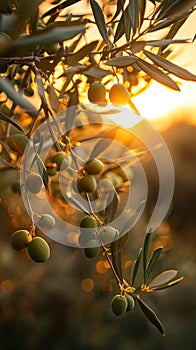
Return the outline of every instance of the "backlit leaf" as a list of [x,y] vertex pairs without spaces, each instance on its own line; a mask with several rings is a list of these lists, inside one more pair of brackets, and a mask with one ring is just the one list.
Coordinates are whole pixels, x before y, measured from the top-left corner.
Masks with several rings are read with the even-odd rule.
[[98,43],[97,39],[96,41],[93,41],[89,44],[84,46],[79,50],[72,55],[73,56],[68,57],[67,62],[70,65],[77,65],[77,63],[85,57],[91,54],[92,51],[95,50],[96,47]]
[[169,61],[164,58],[146,50],[144,50],[145,55],[153,62],[165,70],[175,75],[184,80],[187,80],[196,81],[196,75],[195,75],[191,73],[187,70]]
[[137,30],[139,23],[139,13],[138,0],[130,0],[129,5],[129,11],[130,19],[132,24],[133,30],[133,36],[134,36]]
[[137,57],[133,55],[128,55],[130,56],[122,56],[113,58],[110,60],[104,63],[107,64],[105,65],[120,67],[125,67],[130,66],[135,62],[137,61]]
[[70,6],[82,0],[67,0],[62,3],[54,7],[43,14],[42,19],[46,17],[54,14],[65,8]]
[[150,242],[152,233],[152,230],[149,230],[149,231],[146,235],[144,242],[143,253],[143,270],[144,280],[144,284],[146,284],[147,274],[148,257],[149,251]]
[[162,335],[165,335],[165,332],[163,326],[155,313],[147,304],[138,297],[136,299],[141,309],[150,322],[157,328]]
[[157,291],[169,288],[181,282],[184,278],[185,277],[181,277],[175,280],[172,280],[172,281],[165,284],[162,284],[162,285],[151,288],[150,289],[154,291]]
[[119,205],[119,197],[117,191],[113,188],[110,192],[107,199],[106,209],[105,214],[106,218],[105,219],[105,223],[107,224],[114,220],[117,214],[117,212]]
[[[174,90],[179,91],[180,91],[180,89],[176,83],[167,75],[161,70],[156,67],[153,66],[147,62],[141,59],[138,59],[137,64],[137,66],[146,73],[152,78],[162,84]],[[134,63],[133,66],[135,65]]]
[[36,153],[36,159],[38,167],[39,173],[43,180],[44,185],[47,189],[48,187],[48,176],[46,168],[38,153]]
[[121,240],[119,239],[115,241],[111,244],[112,262],[114,267],[116,272],[117,272],[118,277],[120,278],[121,282],[123,281],[122,268],[122,251]]
[[125,224],[120,230],[121,235],[122,234],[125,234],[126,232],[130,231],[130,230],[136,219],[139,213],[143,210],[145,203],[145,201],[141,201],[139,205],[138,206],[135,211],[133,211],[128,220]]
[[175,278],[178,272],[177,270],[167,270],[158,275],[150,282],[148,286],[151,288],[155,288],[168,283],[173,279]]
[[147,281],[149,277],[154,267],[154,266],[156,263],[162,251],[163,247],[159,247],[154,250],[150,259],[147,266],[146,277]]

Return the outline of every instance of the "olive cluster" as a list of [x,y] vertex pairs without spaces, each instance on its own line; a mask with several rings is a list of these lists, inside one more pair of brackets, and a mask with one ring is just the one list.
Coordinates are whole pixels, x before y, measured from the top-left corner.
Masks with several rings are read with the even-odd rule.
[[63,151],[59,151],[54,153],[46,165],[47,172],[49,176],[55,176],[59,170],[63,171],[68,169],[71,163],[71,159],[70,155]]
[[30,232],[26,230],[19,230],[15,232],[14,232],[11,237],[11,242],[12,246],[15,250],[20,251],[27,250],[29,254],[33,261],[40,263],[43,263],[47,261],[50,255],[50,249],[48,243],[42,238],[38,236],[33,236],[32,232]]
[[113,313],[117,316],[119,316],[128,311],[132,311],[134,309],[135,303],[133,296],[126,293],[125,295],[118,294],[114,296],[111,302],[111,308]]
[[[112,86],[109,92],[109,98],[111,103],[115,105],[126,105],[129,101],[130,98],[129,93],[127,89],[123,84],[117,83]],[[91,103],[102,103],[106,102],[106,90],[105,86],[101,83],[97,81],[94,81],[90,86],[88,92],[88,98]]]
[[81,193],[81,192],[92,193],[96,191],[97,187],[97,182],[95,176],[101,173],[104,167],[104,165],[99,159],[95,158],[86,163],[79,171],[78,173],[77,182],[78,191]]

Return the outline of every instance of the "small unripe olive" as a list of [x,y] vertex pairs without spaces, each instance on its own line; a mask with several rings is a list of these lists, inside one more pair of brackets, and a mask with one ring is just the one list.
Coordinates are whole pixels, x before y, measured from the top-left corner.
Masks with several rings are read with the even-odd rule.
[[84,165],[84,169],[90,174],[95,175],[100,174],[104,167],[104,165],[100,160],[95,158],[96,159],[93,159],[88,162]]
[[110,226],[104,226],[100,229],[99,233],[101,240],[104,244],[108,244],[114,242],[112,241],[116,240],[119,232],[114,227]]
[[100,248],[99,250],[99,247],[95,247],[91,248],[84,248],[85,256],[88,258],[92,258],[96,257],[99,252]]
[[127,301],[127,307],[126,311],[132,311],[134,309],[135,303],[134,299],[131,295],[127,295],[126,297]]
[[109,92],[109,96],[111,103],[113,103],[115,105],[124,105],[128,103],[129,99],[129,93],[126,87],[122,84],[114,84],[111,88]]
[[97,226],[97,222],[95,218],[91,216],[87,216],[89,215],[86,216],[81,220],[80,225],[81,228],[96,228]]
[[79,192],[83,191],[88,193],[97,191],[96,190],[97,184],[96,180],[94,176],[89,174],[87,174],[78,180],[77,185],[78,183],[78,188]]
[[34,94],[34,90],[30,87],[26,88],[24,90],[24,95],[28,97],[32,97]]
[[47,167],[47,172],[48,176],[55,176],[57,172],[55,168],[53,167]]
[[36,236],[38,237],[34,237],[30,243],[28,245],[28,251],[31,258],[35,261],[40,263],[45,262],[47,261],[50,255],[50,249],[48,244],[43,238]]
[[18,154],[23,154],[24,151],[29,141],[23,134],[14,134],[8,138],[7,141],[8,144],[11,150],[20,153]]
[[16,182],[12,184],[12,188],[11,186],[13,192],[20,193],[21,191],[21,189],[20,182]]
[[113,313],[117,316],[121,315],[126,311],[128,303],[126,297],[123,295],[116,294],[118,295],[114,296],[114,297],[111,302],[111,306]]
[[30,173],[27,177],[26,182],[26,186],[29,192],[33,193],[31,194],[36,194],[40,192],[43,184],[42,177],[38,174],[34,173]]
[[38,226],[42,227],[40,228],[50,229],[54,228],[56,223],[54,217],[48,214],[42,214],[38,222]]
[[88,98],[91,103],[100,103],[105,102],[105,97],[106,93],[105,86],[97,81],[94,81],[90,86],[88,92]]
[[66,170],[69,167],[71,160],[70,156],[68,155],[64,152],[58,152],[52,157],[51,161],[54,163],[56,163],[58,171],[61,167],[62,170]]
[[92,242],[90,243],[88,242],[96,239],[96,231],[97,223],[95,219],[93,217],[89,216],[86,216],[81,220],[80,225],[80,233],[79,238],[78,240],[80,245],[85,246],[89,246]]
[[11,237],[11,242],[12,246],[14,249],[19,251],[24,249],[27,248],[28,243],[32,240],[32,237],[27,230],[19,230],[15,232],[14,232]]

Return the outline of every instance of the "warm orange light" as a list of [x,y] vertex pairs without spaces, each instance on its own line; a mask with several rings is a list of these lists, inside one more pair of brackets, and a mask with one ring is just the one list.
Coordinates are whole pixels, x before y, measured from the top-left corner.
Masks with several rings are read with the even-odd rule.
[[90,292],[92,291],[94,287],[94,283],[93,279],[89,278],[84,278],[86,279],[83,279],[81,283],[81,288],[84,289],[82,290],[86,292]]

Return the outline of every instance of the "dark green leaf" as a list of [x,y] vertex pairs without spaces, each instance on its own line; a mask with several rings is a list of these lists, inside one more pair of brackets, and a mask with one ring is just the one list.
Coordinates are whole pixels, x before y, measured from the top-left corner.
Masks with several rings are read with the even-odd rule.
[[91,54],[92,51],[97,47],[98,41],[96,40],[94,41],[93,41],[89,44],[84,46],[79,50],[72,55],[73,56],[68,57],[67,62],[67,64],[75,66],[81,60],[85,57]]
[[158,259],[162,251],[163,247],[159,247],[154,250],[150,259],[147,266],[146,277],[146,281],[147,281],[154,267],[154,266]]
[[152,288],[156,288],[162,285],[164,285],[168,283],[173,279],[175,278],[178,272],[177,270],[167,270],[158,275],[149,283],[149,287]]
[[43,180],[44,184],[45,187],[48,188],[48,176],[46,168],[38,153],[36,153],[36,159],[38,167],[39,173]]
[[130,231],[131,228],[138,215],[143,209],[145,202],[146,201],[141,201],[139,205],[138,206],[135,211],[133,211],[125,225],[124,225],[121,230],[120,228],[120,233],[123,234],[124,234],[129,231]]
[[123,281],[122,268],[122,253],[121,240],[119,239],[115,241],[111,244],[112,262],[114,267],[116,272],[117,272],[118,277],[120,278],[121,282]]
[[187,80],[196,81],[196,75],[193,74],[186,70],[187,69],[182,68],[160,56],[156,55],[153,53],[146,50],[144,50],[145,55],[153,62],[165,70],[175,75],[184,80]]
[[116,11],[114,15],[110,21],[109,23],[112,22],[117,18],[121,11],[123,11],[124,4],[124,0],[117,0],[117,4]]
[[139,22],[139,13],[138,0],[130,0],[129,5],[129,11],[130,19],[132,24],[133,30],[133,36],[134,36],[138,28]]
[[55,112],[58,112],[58,97],[54,88],[52,85],[48,85],[46,90],[49,96],[49,99],[50,105]]
[[74,4],[82,0],[67,0],[62,3],[54,7],[43,14],[42,19],[48,16],[55,14],[55,13],[60,11],[61,10]]
[[149,230],[149,231],[146,235],[144,242],[143,253],[143,270],[144,280],[144,284],[146,284],[147,272],[148,257],[149,251],[150,242],[152,233],[152,230]]
[[177,40],[173,39],[174,40],[170,39],[165,39],[161,40],[152,40],[146,41],[146,46],[151,46],[158,47],[167,46],[171,44],[175,44],[178,43],[176,44],[180,43],[178,44],[184,43],[188,43],[189,41],[185,39],[175,39]]
[[71,131],[74,119],[76,117],[78,106],[77,108],[78,102],[78,90],[76,87],[75,89],[71,94],[70,92],[69,99],[68,107],[66,111],[65,126],[66,134],[68,137]]
[[165,335],[165,332],[163,326],[155,313],[151,308],[138,297],[136,299],[141,309],[150,322],[157,328],[162,335]]
[[139,29],[142,25],[144,20],[144,17],[146,6],[147,1],[145,0],[138,0],[139,16]]
[[196,5],[195,0],[184,0],[180,1],[178,0],[174,0],[170,2],[165,4],[159,14],[157,18],[157,20],[158,20],[165,18],[172,17],[176,16],[175,17],[185,13],[186,12]]
[[117,191],[113,188],[110,192],[107,199],[106,209],[105,214],[106,218],[105,219],[105,223],[107,224],[114,220],[117,214],[117,212],[119,205],[119,197]]
[[188,17],[189,15],[189,13],[187,13],[185,14],[174,18],[170,18],[160,22],[157,24],[149,28],[148,32],[153,32],[161,29],[168,28],[170,25],[175,23],[182,19],[184,19]]
[[128,55],[130,56],[122,56],[113,58],[110,60],[104,63],[107,64],[105,65],[120,67],[125,67],[130,66],[135,62],[137,61],[137,57],[133,55]]
[[105,20],[102,9],[101,8],[99,4],[94,0],[90,0],[90,4],[92,9],[93,15],[99,31],[104,40],[107,45],[111,44],[110,43],[108,36],[107,31]]
[[27,47],[37,45],[48,44],[52,44],[52,43],[65,41],[71,39],[78,34],[85,31],[85,27],[82,23],[77,25],[63,26],[55,27],[51,29],[46,28],[39,32],[33,35],[28,35],[21,37],[15,41],[13,46],[16,47]]
[[134,286],[135,280],[137,275],[141,260],[142,254],[142,248],[140,248],[137,259],[134,262],[132,273],[132,279],[131,286]]
[[101,79],[105,77],[105,76],[110,74],[114,75],[113,74],[111,71],[102,69],[102,68],[91,66],[90,67],[90,68],[84,70],[82,73],[83,74],[88,77],[90,77],[96,79]]
[[27,111],[29,115],[33,116],[33,117],[38,115],[39,113],[31,103],[27,100],[18,92],[16,92],[12,85],[9,81],[8,79],[0,77],[0,91],[6,92],[5,93],[9,99],[11,99],[15,104],[20,106],[22,108]]
[[19,130],[23,132],[24,134],[24,131],[22,127],[17,123],[2,112],[0,110],[0,119],[7,122],[11,124]]
[[116,29],[114,39],[114,43],[115,43],[125,34],[126,34],[126,38],[128,42],[130,38],[130,36],[132,25],[131,20],[130,22],[130,17],[128,5],[125,10],[126,11],[123,11],[120,19]]
[[[161,70],[156,67],[153,66],[147,62],[139,58],[136,65],[142,70],[146,73],[152,78],[162,84],[174,90],[179,91],[180,91],[180,89],[176,83],[167,75]],[[133,66],[135,65],[134,63]]]

